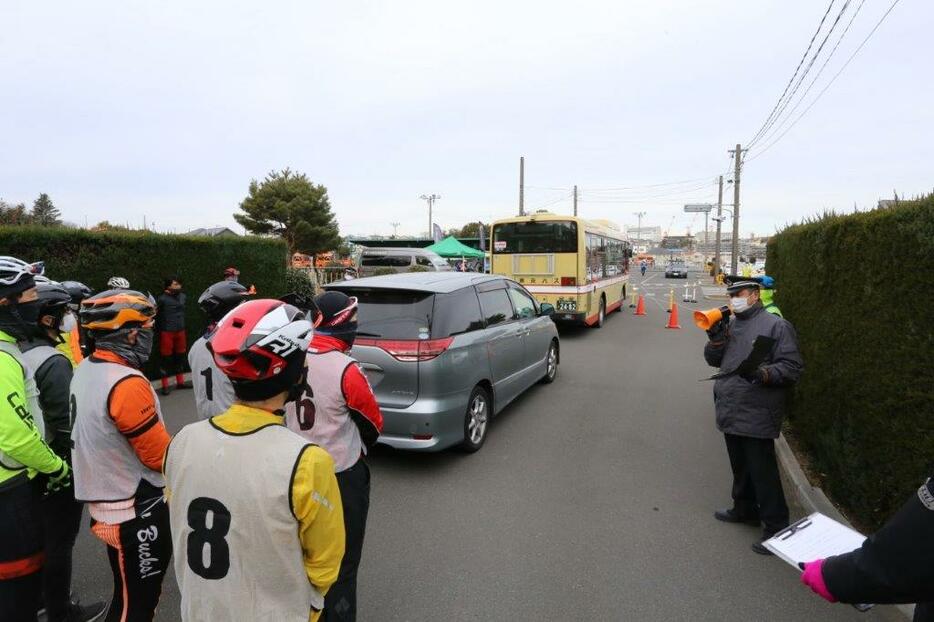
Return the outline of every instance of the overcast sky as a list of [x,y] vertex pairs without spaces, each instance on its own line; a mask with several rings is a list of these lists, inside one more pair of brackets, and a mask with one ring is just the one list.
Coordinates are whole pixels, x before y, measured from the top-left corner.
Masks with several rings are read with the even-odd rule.
[[[644,225],[703,228],[703,220],[680,214],[682,203],[716,201],[715,176],[731,166],[727,150],[755,135],[780,96],[827,7],[825,0],[508,2],[504,1],[266,2],[45,2],[6,0],[0,6],[0,137],[0,198],[30,203],[41,192],[48,192],[68,220],[82,224],[105,220],[142,225],[143,214],[161,231],[234,224],[232,217],[250,182],[272,169],[291,167],[326,185],[343,233],[392,233],[391,222],[400,222],[399,233],[414,234],[427,229],[427,209],[418,195],[437,192],[436,219],[444,228],[514,214],[518,206],[518,156],[526,157],[527,207],[569,212],[571,185],[581,186],[580,214],[634,225],[634,211],[645,211]],[[932,78],[934,2],[902,0],[843,74],[785,138],[760,157],[751,150],[742,177],[742,233],[764,234],[826,208],[848,211],[890,197],[894,188],[908,196],[934,188],[934,82]],[[864,0],[862,11],[795,117],[830,79],[889,6],[892,0]],[[853,1],[820,58],[833,46],[859,2]],[[800,95],[824,61],[817,61]]]

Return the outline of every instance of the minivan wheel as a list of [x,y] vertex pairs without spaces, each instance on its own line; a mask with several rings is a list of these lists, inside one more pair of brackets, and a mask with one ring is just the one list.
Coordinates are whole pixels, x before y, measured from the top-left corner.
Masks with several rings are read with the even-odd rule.
[[558,352],[558,346],[556,342],[552,340],[547,354],[546,363],[546,373],[540,381],[544,384],[548,384],[553,383],[557,375],[559,361]]
[[483,387],[478,386],[473,389],[469,398],[464,420],[464,440],[460,447],[465,451],[471,453],[478,451],[485,441],[491,420],[491,402],[489,394]]

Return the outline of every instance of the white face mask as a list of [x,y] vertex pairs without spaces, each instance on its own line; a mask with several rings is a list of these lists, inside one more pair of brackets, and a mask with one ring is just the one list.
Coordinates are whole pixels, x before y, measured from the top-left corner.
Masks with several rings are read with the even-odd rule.
[[732,297],[730,300],[730,306],[733,312],[738,314],[748,310],[749,306],[748,298],[742,297]]
[[63,315],[61,322],[59,326],[59,332],[66,334],[70,333],[77,327],[77,322],[75,317],[73,313],[69,311]]

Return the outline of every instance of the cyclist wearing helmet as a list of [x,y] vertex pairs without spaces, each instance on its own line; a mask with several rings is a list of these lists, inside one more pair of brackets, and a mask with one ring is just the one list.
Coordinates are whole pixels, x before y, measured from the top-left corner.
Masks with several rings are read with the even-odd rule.
[[773,277],[767,275],[763,275],[758,277],[754,277],[752,280],[757,281],[760,285],[760,298],[767,312],[771,313],[780,317],[784,317],[781,311],[774,301],[775,287],[775,281]]
[[237,399],[222,415],[187,425],[175,436],[166,454],[164,469],[171,512],[175,572],[181,594],[181,619],[186,622],[216,620],[304,622],[318,620],[326,592],[337,577],[344,546],[342,506],[331,456],[283,426],[283,406],[301,395],[305,385],[305,353],[312,336],[313,326],[297,308],[276,300],[251,300],[236,307],[221,320],[209,342],[218,368],[230,378]]
[[[62,322],[68,311],[71,296],[60,284],[43,282],[37,285],[39,311],[34,333],[29,339],[18,341],[24,359],[33,371],[39,393],[38,400],[42,410],[48,443],[58,456],[70,462],[71,434],[69,391],[73,370],[71,362],[56,346],[62,343]],[[73,486],[69,485],[60,490],[46,495],[41,503],[45,541],[45,563],[43,571],[43,598],[48,622],[72,620],[93,620],[103,616],[105,603],[97,603],[85,608],[71,601],[72,551],[80,526],[84,506],[75,500]]]
[[209,287],[198,299],[198,305],[208,317],[209,323],[203,335],[192,346],[188,355],[188,360],[192,373],[192,382],[194,386],[197,410],[200,417],[205,419],[224,413],[233,403],[235,398],[233,388],[227,376],[220,372],[208,347],[207,342],[213,334],[219,321],[232,309],[245,301],[250,294],[246,288],[238,283],[229,281],[221,281]]
[[382,414],[372,390],[358,363],[348,353],[355,339],[357,328],[357,300],[337,291],[330,291],[315,297],[314,302],[322,316],[307,354],[308,376],[307,389],[301,400],[287,407],[286,421],[288,426],[311,442],[324,448],[334,459],[336,476],[343,504],[346,537],[345,553],[337,581],[327,595],[323,620],[352,621],[356,619],[356,577],[362,553],[369,503],[370,473],[364,457],[377,440],[383,425]]
[[130,621],[151,621],[160,597],[162,583],[171,555],[168,509],[163,496],[164,479],[159,469],[170,438],[163,424],[158,398],[140,369],[149,358],[153,340],[153,320],[156,310],[152,297],[132,290],[110,290],[84,300],[81,306],[80,320],[94,346],[93,353],[77,367],[71,386],[71,401],[74,424],[72,452],[76,498],[87,503],[92,520],[92,532],[106,544],[114,581],[114,591],[107,622]]
[[118,290],[130,290],[130,284],[128,280],[122,277],[118,276],[113,276],[108,280],[107,285],[109,289]]
[[186,353],[187,347],[186,341],[185,314],[186,295],[182,290],[182,285],[177,275],[164,278],[164,292],[158,297],[157,326],[159,333],[159,347],[161,358],[161,384],[163,396],[170,393],[169,378],[171,374],[175,374],[176,388],[181,389],[191,388],[192,384],[184,379],[185,368],[187,361]]
[[71,301],[68,306],[69,312],[63,318],[61,329],[65,342],[56,347],[68,356],[74,367],[85,357],[85,349],[84,338],[77,317],[81,301],[93,295],[93,291],[89,287],[78,281],[62,281],[61,286],[71,295]]
[[54,492],[67,485],[70,479],[70,470],[67,463],[48,446],[44,439],[44,427],[33,374],[16,344],[17,339],[28,339],[33,331],[39,311],[34,275],[24,267],[25,263],[0,257],[0,611],[5,622],[34,621],[40,604],[42,587],[41,572],[44,558],[41,513],[39,502],[41,492]]

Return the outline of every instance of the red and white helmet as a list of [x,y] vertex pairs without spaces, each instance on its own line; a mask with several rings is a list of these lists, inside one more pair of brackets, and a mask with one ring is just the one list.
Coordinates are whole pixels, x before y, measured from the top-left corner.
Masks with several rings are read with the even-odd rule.
[[236,307],[221,319],[208,344],[218,368],[229,377],[239,398],[251,401],[264,400],[290,388],[301,380],[303,372],[305,356],[313,335],[313,327],[300,309],[277,300],[261,299],[246,302]]

